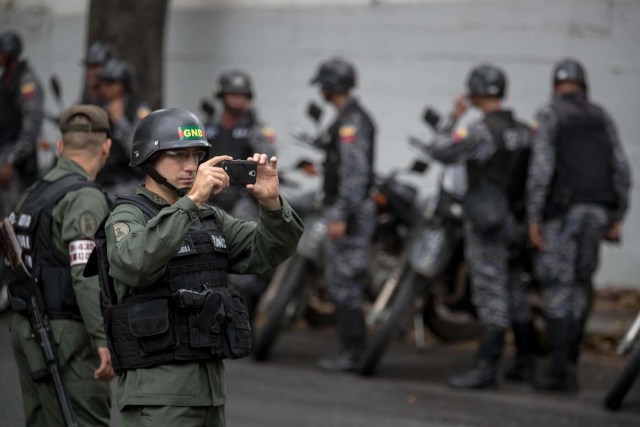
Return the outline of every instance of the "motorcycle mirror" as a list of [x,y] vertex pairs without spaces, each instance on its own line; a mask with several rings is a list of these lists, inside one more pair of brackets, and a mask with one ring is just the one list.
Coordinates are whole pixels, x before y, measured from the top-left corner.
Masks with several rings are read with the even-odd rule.
[[213,117],[215,113],[215,109],[214,105],[210,103],[208,99],[203,99],[200,106],[201,110],[210,118],[214,118]]
[[416,160],[411,167],[411,171],[414,172],[422,174],[423,173],[428,170],[429,166],[430,165],[426,162],[422,160]]
[[439,113],[430,107],[427,107],[424,112],[422,117],[424,122],[428,124],[431,128],[436,129],[437,126],[440,121],[441,117]]
[[322,108],[318,106],[315,102],[311,101],[308,106],[307,109],[307,114],[315,123],[319,122],[322,116],[323,112]]
[[64,109],[64,103],[62,99],[62,90],[61,85],[59,79],[56,74],[50,77],[50,86],[53,93],[58,106],[61,113]]

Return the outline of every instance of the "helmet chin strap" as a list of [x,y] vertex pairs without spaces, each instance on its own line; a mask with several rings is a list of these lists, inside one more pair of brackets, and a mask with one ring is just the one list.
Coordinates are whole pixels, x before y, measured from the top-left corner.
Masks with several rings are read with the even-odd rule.
[[164,186],[175,193],[182,197],[188,193],[189,189],[179,189],[170,183],[161,175],[153,168],[151,164],[147,162],[144,165],[144,169],[145,173],[158,183]]

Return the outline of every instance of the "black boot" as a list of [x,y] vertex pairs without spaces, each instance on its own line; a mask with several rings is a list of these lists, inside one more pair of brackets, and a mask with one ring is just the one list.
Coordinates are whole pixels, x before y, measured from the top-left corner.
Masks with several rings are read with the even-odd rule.
[[479,389],[496,388],[496,372],[497,366],[502,350],[504,340],[505,330],[497,327],[486,327],[483,332],[474,363],[471,369],[459,375],[451,377],[449,381],[449,385],[455,388]]
[[504,374],[505,379],[516,382],[532,382],[535,374],[535,351],[537,347],[537,337],[533,323],[530,321],[528,322],[514,322],[512,326],[516,348],[516,355],[512,365]]
[[544,375],[535,381],[534,386],[537,389],[543,391],[576,392],[578,388],[577,381],[577,374],[575,368],[569,363],[570,352],[573,329],[573,321],[571,317],[565,317],[567,318],[553,319],[548,320],[548,332],[550,340],[551,352],[551,365],[549,371]]
[[572,365],[577,366],[579,361],[581,346],[585,333],[586,327],[593,303],[594,294],[593,289],[593,284],[589,281],[580,282],[580,286],[584,288],[587,296],[587,305],[577,319],[574,319],[574,328],[571,339],[571,343],[569,351],[569,360]]
[[340,340],[341,348],[337,355],[322,358],[317,361],[317,366],[323,370],[334,371],[354,371],[365,346],[365,338],[366,332],[363,312],[361,310],[338,307],[336,312],[338,319],[339,336]]

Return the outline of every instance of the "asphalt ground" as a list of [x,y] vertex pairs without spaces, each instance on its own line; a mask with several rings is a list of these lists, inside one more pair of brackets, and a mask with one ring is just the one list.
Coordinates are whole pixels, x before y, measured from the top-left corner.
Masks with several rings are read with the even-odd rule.
[[[517,427],[564,426],[595,427],[640,426],[640,387],[637,383],[629,394],[622,409],[615,413],[604,411],[601,403],[604,393],[624,365],[625,359],[589,351],[584,354],[580,375],[581,391],[576,395],[540,394],[521,384],[502,383],[497,391],[463,392],[450,389],[446,384],[447,377],[468,367],[473,351],[472,343],[446,344],[429,340],[427,351],[420,352],[403,340],[396,341],[382,360],[378,374],[368,378],[347,374],[327,374],[314,368],[315,357],[334,351],[335,345],[335,331],[331,328],[319,329],[299,329],[286,332],[274,351],[272,360],[266,363],[257,363],[247,359],[226,362],[226,374],[228,395],[227,414],[228,426],[255,427],[323,426],[368,427],[398,426],[467,427],[493,426]],[[10,315],[0,314],[0,426],[24,426],[17,373],[11,350],[8,330]],[[115,408],[112,426],[120,426]]]

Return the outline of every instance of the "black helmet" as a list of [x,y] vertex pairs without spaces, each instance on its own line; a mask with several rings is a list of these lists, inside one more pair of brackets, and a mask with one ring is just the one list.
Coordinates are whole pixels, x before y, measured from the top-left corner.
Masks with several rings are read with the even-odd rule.
[[111,59],[117,57],[117,52],[114,46],[100,41],[94,41],[90,46],[87,52],[87,54],[83,62],[86,65],[104,65]]
[[127,61],[121,59],[113,58],[105,64],[100,72],[99,77],[102,80],[117,82],[121,82],[129,93],[133,92],[135,75],[132,65]]
[[13,58],[18,58],[22,52],[22,41],[18,34],[12,31],[7,31],[0,34],[0,53],[8,57]]
[[153,154],[160,151],[179,148],[200,147],[209,152],[211,147],[206,137],[204,126],[195,114],[187,110],[171,108],[158,110],[149,114],[138,123],[134,131],[130,166],[140,166],[150,159]]
[[483,96],[501,98],[505,97],[507,82],[506,76],[503,71],[495,66],[487,64],[483,64],[472,69],[472,70],[467,80],[468,96]]
[[554,85],[565,81],[577,83],[586,89],[587,85],[587,79],[586,72],[582,64],[576,60],[567,58],[558,62],[555,66],[553,72],[553,83]]
[[214,96],[220,98],[225,94],[239,94],[246,95],[250,98],[253,98],[253,91],[251,79],[246,73],[236,70],[221,75],[218,81],[218,86]]
[[331,93],[343,93],[347,92],[352,88],[356,86],[356,73],[354,67],[349,63],[339,58],[333,58],[320,64],[320,66],[315,76],[310,83],[313,84],[320,84],[323,90],[325,90]]

